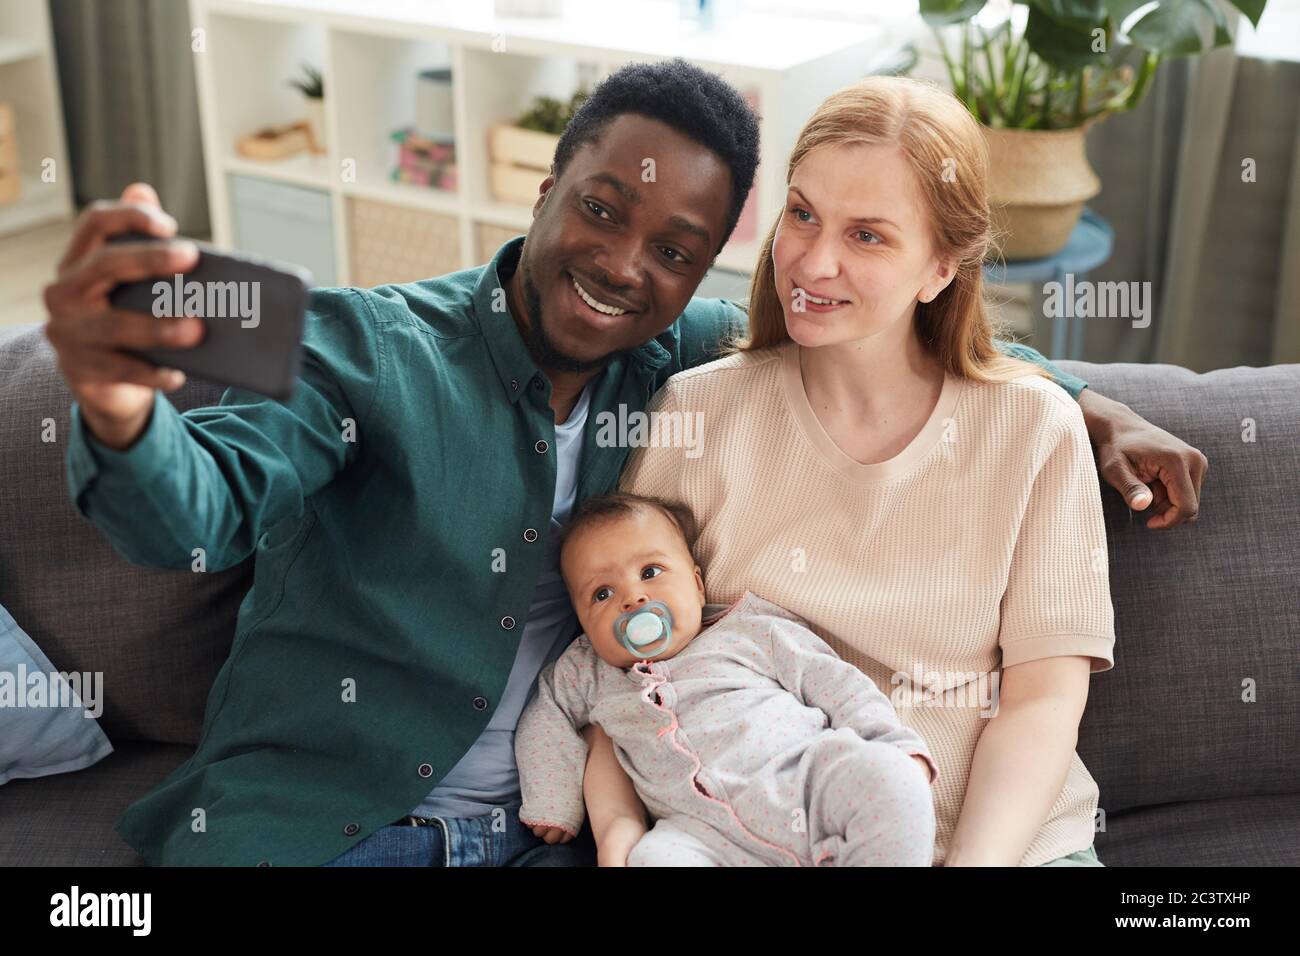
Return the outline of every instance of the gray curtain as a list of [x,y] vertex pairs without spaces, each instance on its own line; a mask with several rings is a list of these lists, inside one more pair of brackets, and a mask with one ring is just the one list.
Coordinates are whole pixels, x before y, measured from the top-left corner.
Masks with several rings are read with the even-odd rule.
[[180,0],[49,0],[70,155],[78,204],[101,198],[115,198],[131,181],[144,180],[156,187],[164,207],[178,220],[182,233],[205,237],[210,231],[191,46],[188,4]]
[[[1155,305],[1151,327],[1137,330],[1123,320],[1095,319],[1085,324],[1085,357],[1092,361],[1166,362],[1200,370],[1300,361],[1300,64],[1241,57],[1227,47],[1201,57],[1163,63],[1146,99],[1135,113],[1111,116],[1089,133],[1088,155],[1104,186],[1091,205],[1115,227],[1116,241],[1112,260],[1088,276],[1097,281],[1150,281]],[[1256,182],[1242,182],[1242,162],[1254,159]]]

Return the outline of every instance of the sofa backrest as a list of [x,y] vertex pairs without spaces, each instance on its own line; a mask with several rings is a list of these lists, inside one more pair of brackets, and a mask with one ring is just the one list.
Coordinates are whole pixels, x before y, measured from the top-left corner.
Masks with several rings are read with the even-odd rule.
[[[1065,363],[1061,365],[1205,452],[1210,460],[1199,521],[1171,531],[1153,532],[1103,483],[1117,636],[1115,669],[1093,677],[1078,753],[1099,783],[1106,812],[1171,801],[1300,791],[1300,369],[1300,365],[1227,369],[1200,375],[1172,366]],[[0,601],[60,669],[104,672],[105,710],[100,722],[111,738],[197,743],[208,689],[229,652],[239,604],[251,583],[252,559],[229,571],[197,573],[136,567],[117,555],[99,531],[77,513],[68,495],[64,460],[71,399],[40,326],[0,331]],[[192,379],[171,398],[180,410],[218,402],[222,388]],[[1255,703],[1242,699],[1253,688]]]
[[[226,571],[198,573],[137,567],[117,554],[99,530],[77,512],[68,493],[65,466],[71,395],[56,367],[54,354],[39,325],[0,330],[0,602],[61,671],[103,672],[104,710],[99,723],[114,742],[135,739],[197,744],[208,691],[230,649],[238,607],[251,582],[252,560]],[[192,379],[170,397],[180,410],[218,402],[222,388]]]
[[1300,792],[1300,365],[1226,369],[1199,374],[1171,365],[1061,363],[1061,367],[1202,451],[1209,460],[1197,521],[1171,530],[1153,531],[1103,482],[1112,593],[1116,624],[1115,668],[1094,676],[1077,749],[1100,787],[1102,809],[1113,813],[1130,807],[1196,799]]

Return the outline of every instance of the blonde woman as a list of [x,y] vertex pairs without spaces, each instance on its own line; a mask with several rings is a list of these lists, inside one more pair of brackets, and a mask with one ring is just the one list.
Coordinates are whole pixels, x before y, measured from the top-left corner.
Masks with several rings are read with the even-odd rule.
[[[924,736],[940,768],[934,784],[937,865],[1100,865],[1092,848],[1098,788],[1074,750],[1092,673],[1112,668],[1114,636],[1098,478],[1080,406],[1038,368],[997,350],[983,302],[980,269],[991,242],[984,144],[976,122],[950,94],[916,80],[876,76],[831,96],[804,127],[788,164],[788,200],[760,253],[749,304],[750,337],[719,361],[676,374],[656,396],[650,411],[704,416],[702,448],[641,447],[634,451],[621,486],[624,491],[682,500],[700,525],[697,547],[709,601],[730,604],[748,589],[798,614],[831,646],[892,696],[902,721]],[[645,826],[639,807],[601,734],[591,758],[587,801],[627,810],[600,850],[602,862],[620,863]]]

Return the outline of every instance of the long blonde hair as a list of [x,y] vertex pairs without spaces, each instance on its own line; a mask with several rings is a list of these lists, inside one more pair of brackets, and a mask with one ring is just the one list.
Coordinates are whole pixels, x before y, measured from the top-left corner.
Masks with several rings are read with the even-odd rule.
[[[845,145],[898,145],[911,165],[928,209],[936,255],[957,261],[955,278],[929,303],[917,302],[915,322],[920,342],[950,374],[985,381],[1004,381],[1033,370],[1046,375],[1037,365],[1004,356],[994,344],[994,332],[984,301],[982,266],[993,240],[987,191],[988,149],[976,121],[955,97],[931,83],[903,77],[873,76],[835,93],[820,105],[798,136],[787,167],[787,184],[804,158],[815,148]],[[749,336],[732,342],[731,351],[762,349],[789,341],[782,304],[776,289],[772,248],[780,213],[762,245],[749,296]]]

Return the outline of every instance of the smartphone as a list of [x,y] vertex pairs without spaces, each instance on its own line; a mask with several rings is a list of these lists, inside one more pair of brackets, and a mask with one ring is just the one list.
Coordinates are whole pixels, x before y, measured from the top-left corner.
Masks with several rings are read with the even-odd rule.
[[[114,308],[134,310],[158,317],[200,316],[205,322],[205,335],[198,345],[186,348],[123,349],[131,354],[161,366],[172,367],[214,383],[246,389],[281,400],[291,397],[300,367],[302,330],[312,277],[307,269],[246,254],[222,251],[210,245],[195,241],[200,256],[197,265],[189,272],[118,285],[108,296]],[[151,236],[129,233],[110,238],[109,243],[157,243],[163,241]]]

